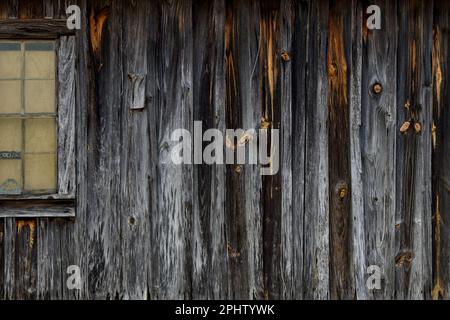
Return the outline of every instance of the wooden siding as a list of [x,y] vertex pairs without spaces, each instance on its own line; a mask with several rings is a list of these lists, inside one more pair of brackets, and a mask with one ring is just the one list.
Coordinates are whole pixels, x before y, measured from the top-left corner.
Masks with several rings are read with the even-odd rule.
[[[76,189],[76,218],[47,217],[64,209],[64,200],[45,213],[35,199],[28,207],[38,206],[43,217],[10,217],[0,219],[0,299],[212,299],[448,299],[450,295],[450,142],[448,138],[450,127],[450,6],[447,0],[351,0],[279,0],[142,1],[110,0],[9,0],[0,2],[0,35],[8,38],[8,29],[21,19],[36,19],[36,27],[43,32],[42,37],[62,36],[61,46],[67,49],[59,59],[71,61],[61,78],[68,88],[61,98],[71,102],[70,132],[62,142],[77,141],[67,168],[61,172],[62,193],[70,194]],[[280,172],[275,176],[260,176],[260,166],[222,165],[169,165],[172,130],[183,128],[193,131],[195,120],[202,121],[203,128],[280,128]],[[78,3],[82,11],[82,27],[73,37],[65,37],[60,27],[67,5]],[[72,264],[81,267],[82,290],[68,290],[66,268]],[[368,30],[366,6],[374,4],[381,8],[381,30]],[[381,290],[369,290],[366,285],[368,266],[377,265],[382,271]],[[18,36],[33,37],[35,29],[26,29]],[[18,205],[14,210],[23,216],[25,208]]]

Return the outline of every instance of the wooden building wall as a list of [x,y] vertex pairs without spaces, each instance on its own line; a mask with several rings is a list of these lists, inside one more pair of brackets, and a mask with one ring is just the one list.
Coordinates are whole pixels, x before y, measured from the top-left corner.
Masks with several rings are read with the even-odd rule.
[[[449,298],[450,292],[450,54],[450,3],[444,0],[352,0],[309,1],[305,0],[213,0],[209,1],[177,0],[131,1],[121,0],[1,0],[0,19],[64,18],[67,5],[78,3],[82,11],[82,29],[76,32],[77,218],[0,219],[0,299],[164,299],[168,298],[381,299],[414,299]],[[203,120],[203,128],[258,128],[264,125],[281,129],[280,172],[276,176],[260,176],[258,166],[179,166],[166,164],[171,131],[180,128],[193,129],[193,120]],[[382,30],[369,30],[366,26],[366,7],[372,3],[381,7]],[[82,290],[68,290],[66,269],[70,264],[81,267]],[[381,290],[367,290],[367,266],[376,265],[382,269]],[[130,110],[137,97],[144,107],[140,112]],[[408,120],[412,125],[403,135],[400,130]],[[142,80],[142,86],[135,96],[135,82]]]

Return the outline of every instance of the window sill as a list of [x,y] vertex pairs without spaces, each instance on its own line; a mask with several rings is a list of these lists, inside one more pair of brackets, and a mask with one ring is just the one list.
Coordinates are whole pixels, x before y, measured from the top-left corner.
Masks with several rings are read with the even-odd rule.
[[70,218],[75,217],[76,207],[76,203],[75,199],[48,199],[49,196],[46,196],[47,199],[39,198],[13,198],[6,199],[4,198],[0,199],[0,218],[12,217],[19,218],[48,217],[68,217]]

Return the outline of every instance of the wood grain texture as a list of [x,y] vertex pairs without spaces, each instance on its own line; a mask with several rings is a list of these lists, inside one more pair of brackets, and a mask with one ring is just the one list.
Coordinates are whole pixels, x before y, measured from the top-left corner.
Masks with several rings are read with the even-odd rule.
[[431,91],[432,21],[432,6],[419,1],[399,1],[398,6],[398,19],[399,38],[404,40],[398,43],[397,58],[397,129],[406,121],[410,121],[412,128],[403,134],[397,130],[396,154],[396,218],[396,274],[395,297],[403,299],[418,299],[429,298],[431,293],[431,241],[431,153],[432,99]]
[[10,19],[12,20],[4,20],[0,21],[0,38],[4,39],[13,38],[48,38],[52,39],[57,38],[63,35],[70,35],[74,33],[73,30],[67,29],[66,20],[48,19],[34,19],[16,20]]
[[327,82],[327,51],[329,3],[325,1],[310,1],[308,49],[308,64],[306,86],[307,93],[305,124],[306,128],[305,147],[305,212],[303,237],[304,241],[303,274],[303,290],[305,299],[326,299],[330,298],[329,283],[329,252],[329,217],[328,176],[328,118],[327,97],[328,93]]
[[[396,139],[398,132],[396,125],[396,50],[397,36],[388,30],[396,30],[396,4],[391,1],[381,1],[377,2],[362,2],[362,9],[365,17],[366,8],[372,4],[378,5],[384,14],[383,26],[381,30],[370,30],[363,24],[362,29],[362,34],[359,35],[362,42],[361,51],[355,54],[360,58],[362,63],[361,86],[360,134],[361,188],[358,196],[362,198],[363,203],[355,204],[355,209],[360,211],[364,220],[359,234],[363,236],[354,240],[363,244],[365,261],[364,275],[368,266],[377,265],[382,271],[382,279],[383,285],[381,290],[365,290],[367,297],[377,299],[392,299],[394,295],[394,260],[390,257],[394,256],[395,229],[395,189],[396,185],[395,174],[395,153]],[[373,88],[380,84],[383,90],[378,93]],[[352,192],[356,196],[357,189]]]
[[448,2],[444,1],[436,1],[434,11],[433,48],[432,58],[433,82],[433,117],[432,130],[433,164],[433,193],[432,197],[433,209],[433,284],[432,299],[448,299],[450,290],[449,278],[450,256],[448,239],[449,231],[448,223],[450,215],[450,144],[447,133],[450,127],[449,89],[450,77],[449,53],[450,29],[450,6]]
[[[197,299],[224,299],[228,297],[228,273],[227,252],[225,228],[225,166],[220,164],[214,164],[210,166],[194,166],[193,208],[192,269],[192,298]],[[194,36],[194,66],[200,66],[193,70],[194,121],[202,121],[203,130],[214,128],[225,129],[225,55],[224,34],[226,14],[225,7],[225,1],[220,0],[207,3],[195,3],[193,8]],[[205,286],[206,282],[211,285]]]
[[[60,137],[60,151],[71,156],[59,157],[59,194],[20,199],[0,199],[0,298],[9,299],[341,299],[448,299],[450,289],[448,227],[450,195],[448,84],[449,5],[447,1],[389,0],[283,0],[275,2],[262,0],[172,0],[133,1],[117,0],[9,0],[0,2],[0,38],[22,37],[59,38],[59,124],[66,134]],[[261,165],[174,165],[170,160],[172,130],[183,128],[193,132],[194,120],[202,121],[203,131],[211,128],[280,129],[280,170],[276,176],[260,176]],[[75,32],[67,32],[65,8],[70,4],[78,4],[82,12],[82,29]],[[373,3],[381,7],[381,30],[368,30],[366,8]],[[377,264],[381,271],[381,290],[369,290],[366,285],[368,266]],[[81,290],[67,288],[67,266],[80,266]],[[48,217],[63,212],[73,217]]]
[[76,191],[76,149],[75,104],[75,64],[76,60],[75,51],[75,37],[61,37],[58,43],[58,120],[58,194],[75,199]]

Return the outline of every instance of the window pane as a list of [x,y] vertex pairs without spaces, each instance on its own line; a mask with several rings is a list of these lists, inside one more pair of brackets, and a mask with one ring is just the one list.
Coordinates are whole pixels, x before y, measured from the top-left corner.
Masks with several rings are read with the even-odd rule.
[[8,42],[0,42],[0,78],[5,79],[17,79],[21,78],[22,68],[22,56],[21,47],[20,43]]
[[55,54],[53,48],[53,43],[26,43],[25,62],[25,79],[55,79]]
[[7,118],[0,118],[0,152],[11,151],[16,151],[18,152],[22,150],[22,123],[21,119]]
[[22,177],[21,171],[22,169],[21,160],[0,160],[0,194],[5,195],[17,195],[21,193],[21,175]]
[[21,80],[0,80],[0,113],[21,113]]
[[55,152],[56,148],[56,126],[54,118],[43,118],[39,119],[35,118],[36,119],[25,119],[25,153],[34,153]]
[[56,158],[55,154],[27,154],[24,159],[25,173],[25,190],[27,191],[36,193],[41,191],[50,193],[55,192],[56,188]]
[[25,113],[55,113],[55,80],[27,80],[25,83],[25,90],[26,94],[25,99]]

